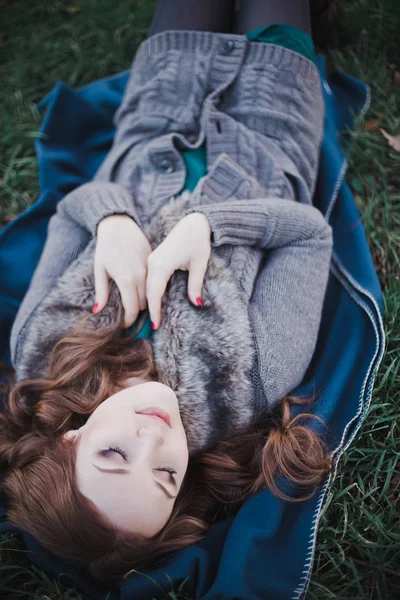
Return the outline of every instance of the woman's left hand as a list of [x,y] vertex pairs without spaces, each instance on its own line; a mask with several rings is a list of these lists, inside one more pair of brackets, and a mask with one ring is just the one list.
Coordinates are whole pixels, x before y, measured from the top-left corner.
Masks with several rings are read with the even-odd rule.
[[170,232],[164,240],[148,257],[148,268],[146,286],[146,292],[151,321],[155,330],[161,325],[161,301],[168,282],[175,270],[189,270],[188,285],[188,297],[195,306],[201,305],[202,287],[211,251],[211,229],[206,216],[201,213],[194,212],[187,215],[180,220]]

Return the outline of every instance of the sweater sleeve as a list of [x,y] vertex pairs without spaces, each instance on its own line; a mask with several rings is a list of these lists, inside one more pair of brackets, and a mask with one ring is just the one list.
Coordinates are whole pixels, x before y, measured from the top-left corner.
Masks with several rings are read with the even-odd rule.
[[312,358],[316,346],[329,274],[332,246],[332,229],[320,211],[313,206],[279,198],[265,199],[228,202],[195,209],[208,217],[214,238],[212,244],[216,246],[227,243],[237,245],[253,245],[267,250],[255,283],[249,306],[249,314],[254,335],[256,353],[252,375],[258,412],[271,407],[301,383]]
[[46,241],[39,261],[29,286],[18,311],[11,330],[10,347],[13,366],[17,370],[19,346],[23,343],[24,333],[27,329],[36,309],[48,294],[57,280],[78,257],[88,244],[96,236],[97,226],[102,219],[113,214],[126,214],[137,221],[132,195],[123,187],[113,182],[91,181],[73,190],[58,203],[56,213],[50,218]]
[[101,220],[108,216],[115,214],[125,214],[129,216],[137,222],[138,220],[134,205],[133,196],[123,187],[117,183],[94,180],[84,184],[71,192],[62,200],[57,204],[57,214],[64,225],[71,223],[77,224],[84,228],[91,236],[95,237],[97,232],[97,227]]
[[258,275],[249,307],[249,312],[256,343],[256,362],[252,378],[255,390],[256,401],[260,412],[271,407],[301,384],[312,359],[316,347],[329,275],[332,246],[332,234],[330,225],[320,222],[307,236],[303,234],[285,246],[272,248],[267,252],[265,261]]
[[236,200],[208,205],[202,205],[190,209],[185,213],[200,212],[206,216],[210,224],[212,239],[212,246],[217,247],[224,244],[253,246],[265,249],[284,247],[288,245],[312,238],[322,233],[326,236],[331,237],[331,228],[319,210],[311,205],[280,198],[267,198]]

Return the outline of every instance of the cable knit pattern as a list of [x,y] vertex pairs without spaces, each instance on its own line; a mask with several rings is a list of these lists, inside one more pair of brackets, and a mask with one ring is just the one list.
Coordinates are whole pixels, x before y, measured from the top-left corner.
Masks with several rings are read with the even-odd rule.
[[[245,36],[196,31],[165,31],[149,38],[141,44],[133,62],[123,100],[114,117],[116,131],[112,147],[92,181],[70,192],[59,204],[50,222],[44,251],[12,328],[11,352],[18,379],[44,374],[51,346],[72,326],[80,314],[89,311],[94,297],[93,277],[90,269],[98,223],[109,214],[127,214],[142,227],[154,248],[178,219],[195,210],[206,215],[212,230],[212,257],[204,284],[204,306],[200,309],[191,306],[186,293],[187,273],[175,272],[162,302],[162,326],[153,335],[156,363],[164,382],[176,389],[192,451],[197,451],[275,404],[302,381],[315,349],[328,277],[332,247],[332,229],[312,203],[316,179],[324,113],[318,72],[313,62],[286,48],[247,40]],[[187,170],[179,150],[200,146],[206,139],[208,171],[192,193],[182,192]]]
[[[206,138],[208,169],[212,168],[221,153],[226,153],[250,176],[255,177],[264,190],[262,197],[268,195],[288,198],[311,204],[315,184],[324,113],[319,74],[315,65],[305,57],[286,48],[264,43],[248,41],[244,35],[196,31],[166,31],[150,37],[141,44],[135,57],[122,102],[114,117],[116,132],[112,149],[95,175],[95,179],[118,182],[132,193],[143,224],[151,219],[167,199],[181,190],[185,179],[185,165],[179,149],[199,147]],[[220,189],[223,197],[226,181],[235,176],[235,170],[229,165],[208,182]]]

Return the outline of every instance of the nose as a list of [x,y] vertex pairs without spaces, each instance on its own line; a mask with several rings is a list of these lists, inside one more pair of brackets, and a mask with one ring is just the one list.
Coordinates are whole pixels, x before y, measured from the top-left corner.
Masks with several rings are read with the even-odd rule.
[[153,427],[140,426],[137,430],[137,437],[141,438],[149,442],[152,446],[157,447],[162,445],[164,440],[163,434],[159,428]]

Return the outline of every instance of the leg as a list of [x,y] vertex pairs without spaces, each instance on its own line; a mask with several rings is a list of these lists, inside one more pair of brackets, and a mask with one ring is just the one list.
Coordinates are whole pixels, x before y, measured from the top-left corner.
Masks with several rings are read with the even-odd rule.
[[279,24],[295,26],[311,34],[310,0],[241,0],[239,12],[235,28],[235,33],[244,34],[251,30],[264,26]]
[[151,25],[148,33],[148,37],[160,32],[173,29],[190,30],[199,30],[224,33],[232,33],[234,10],[234,0],[204,0],[193,2],[189,0],[159,0],[157,8]]

